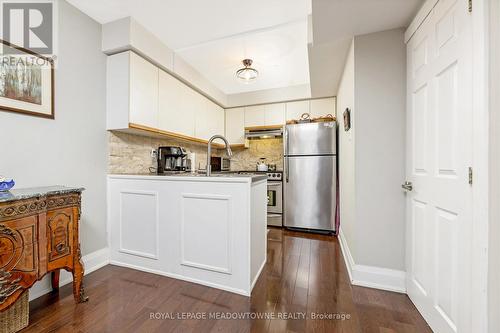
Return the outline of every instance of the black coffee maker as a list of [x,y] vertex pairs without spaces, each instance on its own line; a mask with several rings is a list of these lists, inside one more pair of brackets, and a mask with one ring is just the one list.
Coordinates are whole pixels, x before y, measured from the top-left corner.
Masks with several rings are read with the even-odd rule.
[[157,163],[158,161],[157,170],[157,174],[162,174],[170,172],[179,172],[186,171],[187,163],[187,153],[185,149],[181,147],[169,146],[159,147],[157,154]]

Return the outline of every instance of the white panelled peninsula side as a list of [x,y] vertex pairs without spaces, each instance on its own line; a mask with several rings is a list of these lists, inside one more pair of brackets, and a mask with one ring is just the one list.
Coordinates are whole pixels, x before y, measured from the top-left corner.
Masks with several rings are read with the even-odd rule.
[[267,181],[265,176],[246,176],[206,177],[187,174],[175,176],[127,175],[108,175],[108,218],[110,242],[110,255],[112,264],[141,270],[197,283],[249,296],[266,261],[266,241]]

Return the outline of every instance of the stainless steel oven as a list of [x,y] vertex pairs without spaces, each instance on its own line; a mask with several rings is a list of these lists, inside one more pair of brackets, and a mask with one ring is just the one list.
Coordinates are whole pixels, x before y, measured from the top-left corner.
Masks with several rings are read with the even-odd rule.
[[[279,171],[271,171],[269,172],[265,172],[267,174],[267,225],[272,226],[283,227],[283,180],[283,172]],[[252,171],[239,171],[238,174],[255,174],[264,173],[264,172]]]
[[267,224],[271,226],[275,226],[282,227],[283,223],[282,212],[283,214],[283,192],[282,173],[276,172],[268,172],[267,198],[268,196],[267,209]]
[[268,213],[272,213],[281,214],[282,212],[282,182],[280,181],[268,181],[267,190],[268,201],[267,206],[267,211]]

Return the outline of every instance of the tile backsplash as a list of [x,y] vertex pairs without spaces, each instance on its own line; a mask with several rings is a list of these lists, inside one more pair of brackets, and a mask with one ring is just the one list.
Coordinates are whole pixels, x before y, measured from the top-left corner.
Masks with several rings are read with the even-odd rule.
[[282,138],[273,138],[271,139],[255,139],[249,140],[249,148],[233,151],[233,156],[231,159],[231,170],[235,171],[246,170],[255,170],[257,162],[259,162],[260,158],[262,157],[266,158],[266,164],[276,164],[278,170],[283,170],[283,142]]
[[[151,167],[156,167],[156,159],[151,158],[151,151],[161,146],[169,146],[169,145],[185,147],[188,151],[196,153],[196,160],[195,167],[205,168],[206,162],[206,152],[207,148],[206,144],[200,144],[182,140],[174,139],[155,138],[114,131],[108,132],[109,153],[108,162],[108,173],[112,174],[137,173],[149,173]],[[250,170],[255,170],[257,162],[262,157],[266,158],[266,163],[271,164],[276,164],[278,170],[283,170],[283,142],[282,138],[276,138],[272,139],[258,139],[250,140],[249,148],[233,150],[233,156],[231,159],[231,171]],[[213,149],[213,156],[224,156],[226,152],[222,149]]]
[[[108,164],[108,173],[112,174],[137,173],[149,173],[151,167],[156,167],[156,159],[151,157],[151,151],[161,146],[181,146],[185,148],[190,152],[196,153],[196,158],[195,167],[201,166],[201,168],[205,168],[206,164],[206,157],[207,145],[194,143],[176,139],[171,139],[157,138],[138,135],[114,131],[108,132],[109,153]],[[213,156],[221,155],[220,149],[213,149]]]

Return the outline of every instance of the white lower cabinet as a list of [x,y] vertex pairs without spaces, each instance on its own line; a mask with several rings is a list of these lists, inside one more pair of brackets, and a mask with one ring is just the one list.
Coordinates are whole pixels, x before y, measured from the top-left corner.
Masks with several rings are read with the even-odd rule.
[[192,282],[249,296],[266,262],[266,242],[267,180],[252,182],[251,177],[188,177],[108,175],[108,214],[110,245],[110,260],[112,264],[131,268]]

